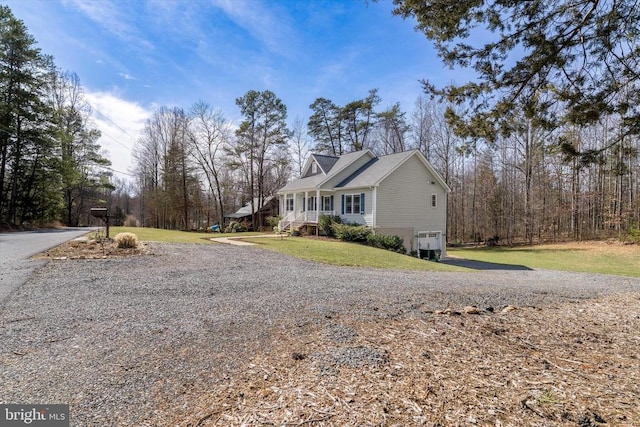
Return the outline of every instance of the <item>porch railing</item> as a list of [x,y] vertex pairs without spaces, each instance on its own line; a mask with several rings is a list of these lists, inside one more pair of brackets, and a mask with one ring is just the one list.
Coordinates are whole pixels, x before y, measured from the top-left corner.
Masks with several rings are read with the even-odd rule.
[[317,223],[319,216],[324,215],[328,215],[332,216],[336,213],[333,211],[308,211],[306,212],[306,216],[305,218],[306,222]]
[[317,224],[319,215],[335,215],[335,211],[304,211],[302,212],[290,212],[281,219],[278,224],[278,230],[281,232],[292,228],[296,225],[307,224]]
[[298,213],[294,212],[290,212],[281,219],[278,224],[278,228],[279,232],[285,231],[285,230],[293,228],[294,224],[303,220],[304,216],[304,212]]

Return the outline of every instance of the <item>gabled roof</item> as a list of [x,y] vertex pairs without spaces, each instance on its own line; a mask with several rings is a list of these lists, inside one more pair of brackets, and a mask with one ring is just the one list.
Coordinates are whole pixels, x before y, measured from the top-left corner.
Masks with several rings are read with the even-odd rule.
[[325,155],[317,154],[311,154],[312,158],[316,161],[323,173],[328,174],[332,168],[338,161],[340,157],[334,156]]
[[369,161],[335,186],[335,188],[363,188],[376,186],[412,156],[416,156],[439,184],[444,187],[446,191],[451,191],[442,178],[419,150],[413,150],[377,157],[376,158],[370,150],[365,150],[347,154],[339,157],[335,163],[331,168],[328,173],[321,173],[289,182],[286,186],[281,189],[279,193],[304,190],[314,190],[346,168],[366,153],[372,157]]
[[[325,167],[333,163],[326,172],[321,165],[322,172],[318,174],[291,181],[278,191],[280,193],[291,191],[308,190],[314,190],[318,188],[325,182],[333,177],[348,167],[364,155],[368,155],[374,157],[373,153],[369,150],[364,150],[345,154],[339,157],[316,155],[312,155],[324,157]],[[308,161],[305,167],[305,173],[307,168],[311,163]]]
[[[234,213],[226,214],[225,217],[230,218],[241,218],[247,216],[252,215],[252,206],[251,202],[249,202],[239,209]],[[259,210],[259,198],[253,198],[253,214]],[[273,198],[273,196],[269,196],[263,199],[263,207],[268,205],[268,204]]]
[[337,188],[362,187],[373,186],[377,184],[392,171],[414,153],[413,151],[403,152],[374,158],[336,186]]

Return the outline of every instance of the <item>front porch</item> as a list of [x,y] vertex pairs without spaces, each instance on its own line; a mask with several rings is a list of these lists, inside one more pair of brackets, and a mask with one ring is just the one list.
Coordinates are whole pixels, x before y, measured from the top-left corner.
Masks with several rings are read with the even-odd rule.
[[318,225],[318,218],[322,215],[327,215],[331,216],[335,215],[335,211],[299,211],[297,212],[293,211],[288,213],[278,222],[278,228],[280,232],[291,230],[298,227],[309,225],[317,227]]
[[334,195],[329,192],[309,191],[280,194],[280,208],[283,216],[278,225],[279,231],[286,231],[298,227],[306,225],[317,226],[320,215],[336,215],[334,208]]

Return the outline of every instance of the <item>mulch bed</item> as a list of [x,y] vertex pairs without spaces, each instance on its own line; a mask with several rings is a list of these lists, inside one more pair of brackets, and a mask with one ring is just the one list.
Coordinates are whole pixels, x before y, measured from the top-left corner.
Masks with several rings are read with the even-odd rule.
[[149,245],[143,242],[138,242],[137,248],[119,248],[114,240],[104,238],[94,239],[80,238],[82,239],[71,240],[51,249],[36,256],[39,259],[49,259],[57,261],[76,259],[99,259],[128,256],[135,256],[139,255],[150,254],[150,249]]
[[173,408],[171,413],[179,414],[170,424],[184,426],[261,425],[297,426],[388,425],[415,425],[438,426],[464,425],[519,426],[633,426],[640,421],[640,294],[629,294],[578,303],[570,303],[544,308],[515,308],[466,314],[462,308],[441,314],[427,313],[421,318],[414,317],[360,321],[344,317],[323,325],[289,326],[278,331],[273,341],[278,343],[275,350],[255,355],[240,374],[199,395],[190,396],[192,403],[188,409]]

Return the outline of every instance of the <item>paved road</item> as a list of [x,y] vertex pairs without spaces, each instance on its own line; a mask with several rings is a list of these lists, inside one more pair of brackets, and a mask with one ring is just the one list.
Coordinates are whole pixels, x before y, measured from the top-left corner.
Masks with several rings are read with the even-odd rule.
[[95,228],[67,228],[63,229],[50,229],[26,232],[0,233],[0,306],[12,291],[21,286],[36,269],[43,265],[44,261],[31,260],[30,257],[74,238],[95,230]]

